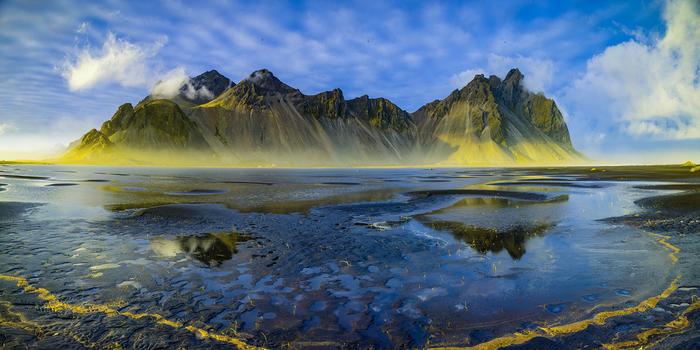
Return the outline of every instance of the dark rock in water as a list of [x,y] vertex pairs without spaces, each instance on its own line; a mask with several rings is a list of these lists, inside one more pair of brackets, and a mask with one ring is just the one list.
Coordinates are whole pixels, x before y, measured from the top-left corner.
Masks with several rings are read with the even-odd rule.
[[700,191],[691,191],[683,193],[659,196],[645,198],[635,201],[636,204],[644,208],[650,209],[661,210],[665,212],[673,212],[686,213],[700,211]]
[[502,182],[496,182],[491,184],[501,186],[544,186],[561,187],[584,188],[600,188],[606,185],[595,183],[580,183],[564,181],[506,181]]
[[165,194],[172,195],[209,195],[222,194],[228,192],[228,190],[222,189],[193,189],[193,190],[177,192],[168,192]]
[[700,230],[700,192],[694,189],[692,185],[688,186],[684,184],[669,184],[668,188],[662,187],[657,188],[654,184],[648,189],[686,189],[691,188],[692,190],[684,192],[666,195],[647,197],[634,202],[644,210],[643,212],[617,217],[606,218],[601,221],[612,223],[622,223],[652,231],[659,232],[695,233]]
[[13,179],[35,180],[46,180],[50,177],[42,176],[26,175],[10,174],[0,174],[0,177],[8,178]]
[[442,196],[469,195],[480,196],[499,197],[526,200],[546,200],[548,196],[540,193],[512,191],[498,190],[467,189],[446,189],[440,190],[429,190],[408,192],[407,194],[417,197]]
[[136,210],[133,215],[135,217],[153,217],[179,219],[184,218],[202,218],[222,216],[226,216],[230,214],[230,210],[220,205],[208,204],[169,204],[167,205],[162,205]]
[[223,181],[220,183],[235,184],[241,184],[245,185],[249,184],[256,185],[265,185],[270,186],[268,185],[272,185],[275,183],[268,182],[248,181]]

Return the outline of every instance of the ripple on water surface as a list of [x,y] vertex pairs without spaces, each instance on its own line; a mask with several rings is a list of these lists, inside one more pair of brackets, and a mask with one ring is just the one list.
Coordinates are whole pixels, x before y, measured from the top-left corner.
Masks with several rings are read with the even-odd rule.
[[[104,317],[88,313],[71,315],[27,305],[27,294],[18,293],[17,286],[2,284],[0,301],[11,303],[13,312],[24,312],[28,320],[51,324],[52,333],[81,331],[91,335],[108,326],[123,347],[138,347],[134,341],[202,349],[227,344],[188,330],[202,329],[223,338],[234,335],[250,344],[279,347],[285,344],[388,348],[421,347],[430,344],[475,345],[520,329],[530,322],[566,322],[586,318],[590,311],[634,304],[665,289],[675,268],[658,239],[626,226],[605,224],[597,219],[633,211],[640,192],[607,182],[593,187],[567,176],[528,179],[498,170],[375,170],[89,169],[50,181],[50,172],[36,166],[30,171],[16,170],[16,174],[30,174],[31,178],[6,177],[10,190],[1,194],[17,202],[0,202],[1,247],[0,266],[3,274],[27,277],[31,285],[47,289],[67,305],[100,305],[95,310],[117,309],[144,318]],[[72,179],[106,177],[110,184]],[[106,347],[110,342],[95,335],[96,347]],[[46,183],[81,183],[77,186],[42,186]],[[476,182],[493,182],[498,175],[497,187]],[[34,198],[42,198],[42,204],[27,204]],[[66,340],[55,340],[61,346],[73,344]],[[634,332],[634,327],[616,331]],[[524,188],[506,182],[530,186]]]

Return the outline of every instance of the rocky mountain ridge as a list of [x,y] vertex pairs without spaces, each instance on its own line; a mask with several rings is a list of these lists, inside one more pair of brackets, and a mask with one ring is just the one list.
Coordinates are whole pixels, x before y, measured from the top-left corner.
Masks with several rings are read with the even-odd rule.
[[281,81],[270,70],[263,69],[254,72],[236,84],[213,69],[193,78],[182,86],[177,95],[165,99],[149,95],[135,107],[128,103],[120,106],[112,118],[104,123],[99,130],[93,129],[71,145],[61,160],[67,162],[119,162],[139,164],[159,164],[164,160],[186,163],[221,164],[236,166],[307,166],[406,165],[430,164],[450,166],[471,165],[494,165],[572,162],[583,158],[573,147],[565,121],[554,101],[525,89],[522,84],[523,76],[518,69],[511,70],[505,78],[477,76],[463,88],[454,91],[444,99],[428,103],[413,113],[408,113],[387,99],[362,96],[347,100],[339,88],[309,96]]

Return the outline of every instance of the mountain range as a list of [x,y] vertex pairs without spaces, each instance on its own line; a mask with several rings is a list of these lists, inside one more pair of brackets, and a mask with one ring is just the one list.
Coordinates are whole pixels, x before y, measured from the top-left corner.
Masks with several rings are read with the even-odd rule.
[[134,106],[129,103],[122,104],[110,119],[72,143],[59,161],[71,163],[168,164],[176,165],[211,164],[238,166],[346,166],[429,165],[452,166],[477,165],[556,164],[576,162],[585,158],[572,147],[567,126],[555,102],[542,94],[528,91],[523,84],[523,76],[518,69],[512,69],[503,80],[496,76],[477,75],[463,88],[455,90],[446,98],[428,103],[411,114],[384,98],[371,98],[366,95],[347,100],[339,88],[309,96],[281,81],[270,71],[263,69],[254,72],[237,84],[214,70],[189,79],[172,97],[153,93]]

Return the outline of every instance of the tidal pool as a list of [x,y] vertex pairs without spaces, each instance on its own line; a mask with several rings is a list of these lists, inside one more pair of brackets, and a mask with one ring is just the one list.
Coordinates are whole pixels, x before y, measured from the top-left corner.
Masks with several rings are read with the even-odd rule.
[[[0,341],[6,348],[232,348],[388,348],[470,347],[571,348],[614,346],[683,316],[692,321],[700,276],[697,240],[687,235],[660,235],[634,226],[602,220],[641,212],[636,200],[668,192],[662,179],[611,179],[592,177],[580,170],[492,169],[211,169],[74,167],[66,166],[0,165]],[[692,341],[696,328],[689,324],[675,331],[649,336],[656,346]]]

